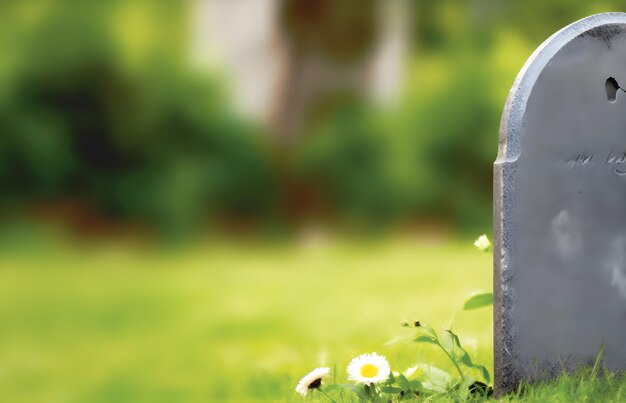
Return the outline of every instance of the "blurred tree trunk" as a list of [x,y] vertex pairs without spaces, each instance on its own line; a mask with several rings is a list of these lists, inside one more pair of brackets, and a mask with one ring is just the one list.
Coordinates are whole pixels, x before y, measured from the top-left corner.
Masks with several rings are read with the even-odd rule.
[[364,96],[367,85],[371,55],[375,46],[378,28],[377,8],[380,0],[281,0],[278,7],[279,38],[283,56],[282,69],[279,74],[270,120],[276,142],[280,149],[278,155],[281,202],[281,207],[293,224],[302,224],[303,219],[308,220],[323,213],[325,202],[320,198],[320,194],[307,183],[294,176],[291,149],[298,140],[323,112],[324,107],[332,109],[333,98],[341,95]]
[[378,37],[380,21],[379,14],[380,0],[282,0],[279,6],[279,20],[282,46],[284,50],[284,62],[275,98],[271,121],[279,143],[291,144],[304,132],[311,123],[317,110],[338,94],[365,95],[370,74],[372,55]]

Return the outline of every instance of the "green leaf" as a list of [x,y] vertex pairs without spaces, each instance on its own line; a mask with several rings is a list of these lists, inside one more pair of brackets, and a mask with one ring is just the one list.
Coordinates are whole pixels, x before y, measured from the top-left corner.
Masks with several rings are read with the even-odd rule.
[[412,391],[412,387],[411,384],[406,377],[402,374],[401,373],[398,377],[398,383],[401,388],[405,391]]
[[410,380],[409,383],[411,387],[412,390],[422,390],[423,388],[423,387],[422,383],[418,380]]
[[390,372],[389,376],[385,382],[384,384],[387,385],[393,385],[395,382],[395,378],[393,372],[394,371]]
[[459,338],[455,333],[450,330],[446,330],[445,333],[450,335],[451,339],[455,346],[455,358],[464,365],[469,368],[476,369],[480,371],[482,376],[487,383],[489,383],[491,378],[489,373],[487,369],[483,365],[474,364],[470,356],[467,352],[462,346]]
[[462,354],[461,352],[460,362],[469,367],[473,367],[474,365],[471,359],[471,358],[467,352],[463,352]]
[[486,383],[490,383],[491,381],[490,375],[486,367],[481,365],[480,365],[478,366],[477,366],[480,370],[484,379],[485,379]]
[[[451,375],[444,370],[428,364],[417,364],[414,368],[413,372],[410,378],[415,378],[421,383],[419,390],[423,389],[436,392],[446,392],[452,379]],[[415,381],[412,379],[411,379],[410,383]]]
[[464,310],[471,310],[493,305],[493,293],[482,293],[471,296],[469,299],[467,299],[463,307]]
[[397,394],[401,392],[402,390],[402,389],[397,387],[391,386],[384,386],[379,389],[382,391],[382,392],[392,394]]
[[433,328],[426,324],[420,324],[419,328],[418,326],[417,328],[421,330],[421,331],[434,338],[438,337],[436,332]]
[[424,343],[437,344],[435,339],[432,337],[428,335],[421,335],[412,340],[417,343]]

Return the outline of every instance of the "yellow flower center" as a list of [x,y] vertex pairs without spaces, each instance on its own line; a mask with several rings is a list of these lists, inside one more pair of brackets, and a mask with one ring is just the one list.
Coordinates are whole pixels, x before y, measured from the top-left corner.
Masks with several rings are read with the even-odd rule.
[[368,363],[367,363],[360,368],[360,375],[366,378],[371,378],[375,377],[378,373],[379,371],[378,367],[372,364]]

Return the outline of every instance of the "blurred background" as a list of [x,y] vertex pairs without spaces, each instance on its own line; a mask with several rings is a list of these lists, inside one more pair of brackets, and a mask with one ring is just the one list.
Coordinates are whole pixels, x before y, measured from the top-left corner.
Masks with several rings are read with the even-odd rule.
[[[496,156],[500,113],[514,77],[535,48],[556,30],[588,14],[619,10],[621,1],[522,0],[225,0],[80,2],[59,0],[25,0],[0,3],[0,401],[207,401],[290,400],[300,373],[321,364],[338,364],[341,371],[350,356],[376,347],[405,366],[415,361],[415,354],[378,345],[402,333],[396,326],[404,317],[446,322],[453,316],[467,291],[491,288],[490,258],[472,252],[470,239],[491,229],[492,164]],[[491,321],[489,311],[455,319],[465,328],[477,355],[491,366]]]

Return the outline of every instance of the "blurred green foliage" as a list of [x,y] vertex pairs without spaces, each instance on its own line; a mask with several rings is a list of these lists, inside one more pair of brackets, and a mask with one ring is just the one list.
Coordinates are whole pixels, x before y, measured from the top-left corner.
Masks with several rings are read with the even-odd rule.
[[412,46],[406,67],[406,78],[399,102],[391,108],[364,107],[362,100],[347,101],[333,111],[302,144],[304,164],[324,194],[349,217],[357,216],[368,221],[386,219],[418,220],[424,217],[434,217],[452,224],[458,230],[470,232],[489,227],[491,222],[492,164],[496,157],[500,117],[506,97],[516,75],[535,48],[553,33],[573,21],[595,13],[620,10],[620,1],[607,1],[590,3],[565,1],[517,1],[503,2],[492,0],[463,1],[451,0],[423,0],[412,3]]
[[399,190],[394,183],[394,175],[391,171],[392,165],[393,151],[385,137],[385,128],[372,110],[358,101],[350,100],[340,100],[331,108],[332,113],[324,118],[300,144],[296,160],[296,169],[302,180],[321,193],[325,205],[332,205],[335,211],[342,213],[343,219],[357,225],[364,222],[369,224],[380,225],[390,221],[397,209]]
[[1,79],[4,90],[0,110],[0,198],[4,202],[21,202],[34,199],[79,198],[108,216],[136,219],[152,223],[165,232],[174,235],[194,229],[202,218],[212,213],[253,215],[267,212],[271,205],[273,180],[268,157],[257,129],[235,116],[229,109],[228,101],[216,78],[196,75],[185,65],[180,53],[182,34],[171,21],[181,21],[187,10],[176,2],[129,2],[69,3],[60,1],[24,3],[4,5],[2,23],[9,33],[21,35],[8,42],[14,46],[3,52],[13,63]]
[[[356,94],[344,99],[308,126],[286,167],[276,163],[272,155],[285,150],[270,150],[266,130],[235,116],[220,75],[194,71],[187,63],[190,2],[140,1],[75,2],[51,0],[45,1],[1,2],[0,13],[0,201],[5,207],[63,199],[78,199],[105,216],[145,222],[169,234],[182,234],[228,217],[261,220],[289,217],[279,202],[290,187],[280,186],[282,176],[297,177],[340,221],[390,224],[429,216],[452,223],[458,228],[486,228],[491,220],[491,165],[496,155],[499,119],[507,91],[526,58],[543,39],[570,22],[596,12],[619,10],[619,1],[581,2],[564,1],[424,0],[411,3],[411,42],[400,99],[393,107],[382,108],[369,104]],[[339,35],[350,35],[351,30],[341,29]]]

